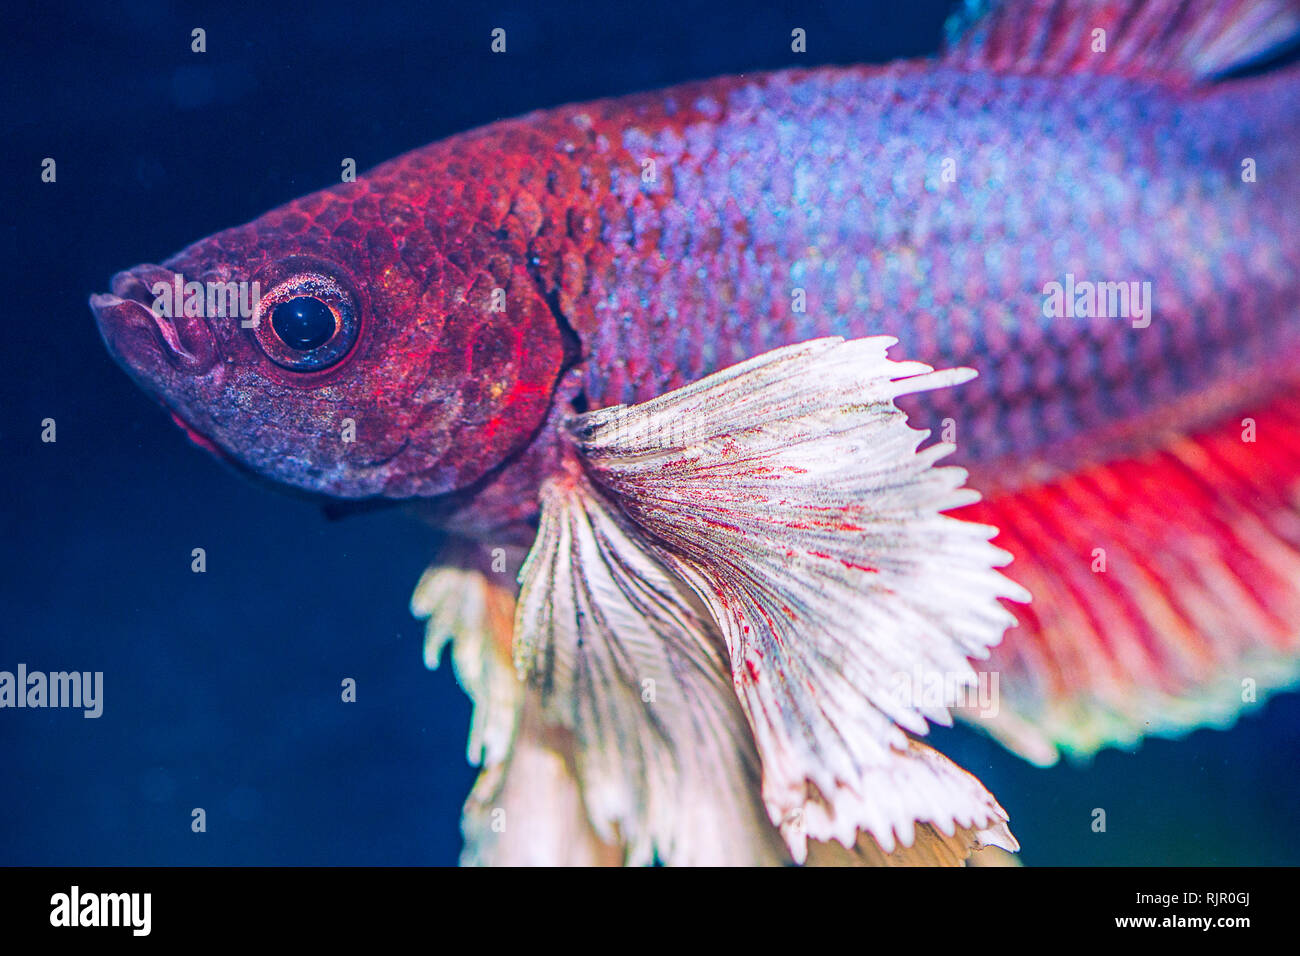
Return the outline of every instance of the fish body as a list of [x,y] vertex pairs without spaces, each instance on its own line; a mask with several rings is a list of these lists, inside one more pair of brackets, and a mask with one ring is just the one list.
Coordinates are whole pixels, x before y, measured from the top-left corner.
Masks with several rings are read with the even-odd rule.
[[[334,499],[404,499],[460,541],[500,550],[521,584],[501,591],[471,545],[457,545],[416,593],[435,651],[459,628],[457,670],[480,705],[471,753],[488,765],[467,822],[521,785],[503,770],[513,754],[557,791],[555,804],[587,806],[597,860],[625,841],[625,858],[720,859],[703,816],[687,834],[657,797],[680,785],[659,751],[680,756],[693,734],[667,721],[645,742],[614,689],[636,682],[625,661],[660,674],[720,729],[748,720],[755,741],[704,732],[732,798],[762,774],[763,808],[796,860],[833,840],[876,860],[925,837],[927,859],[957,859],[984,841],[1015,848],[993,798],[913,737],[948,710],[883,699],[881,664],[905,647],[966,680],[1009,622],[996,602],[1035,600],[984,669],[1004,676],[1005,714],[982,725],[1035,761],[1230,718],[1243,674],[1271,690],[1294,681],[1300,640],[1300,541],[1294,523],[1300,318],[1300,70],[1215,79],[1300,29],[1294,3],[1252,0],[1234,6],[1154,4],[1001,4],[961,27],[942,60],[731,77],[530,114],[437,142],[195,244],[163,263],[121,272],[92,304],[110,350],[198,441],[255,475]],[[201,285],[257,281],[264,295],[251,323],[191,311],[159,316],[154,291],[180,278]],[[950,816],[927,818],[873,803],[883,775],[926,791]],[[899,408],[946,443],[926,452],[893,430]],[[976,504],[934,460],[950,450],[988,500]],[[999,542],[1017,558],[1005,581],[974,520],[1003,529]],[[1275,437],[1267,447],[1234,435],[1241,415]],[[769,861],[779,858],[757,824],[741,842]],[[857,621],[881,621],[857,649],[838,632]],[[510,645],[530,690],[501,678]],[[544,758],[557,726],[572,749]],[[731,679],[741,706],[715,698]],[[871,530],[899,507],[892,531]]]
[[[1096,437],[1117,424],[1249,375],[1271,378],[1292,368],[1300,327],[1300,160],[1292,146],[1300,136],[1300,71],[1202,90],[1106,75],[1020,76],[911,63],[876,69],[816,70],[691,85],[662,93],[547,112],[517,122],[541,139],[540,166],[522,180],[548,184],[548,195],[530,194],[541,215],[506,218],[508,233],[522,227],[534,275],[588,348],[582,384],[593,406],[642,401],[770,348],[828,334],[897,336],[901,351],[933,365],[977,367],[981,378],[964,390],[930,392],[914,400],[922,422],[958,421],[960,459],[974,463],[1047,458],[1079,437],[1104,458]],[[1069,277],[1100,282],[1148,282],[1155,291],[1150,327],[1130,316],[1045,315],[1045,286]],[[450,148],[507,155],[518,126],[506,123]],[[1249,156],[1278,179],[1274,187],[1242,182],[1242,159]]]
[[[1131,446],[1144,421],[1177,407],[1183,423],[1200,424],[1291,377],[1300,341],[1300,158],[1292,147],[1300,133],[1300,72],[1294,70],[1204,89],[1108,75],[1028,76],[920,64],[799,71],[694,84],[661,92],[540,112],[452,138],[384,164],[362,180],[305,197],[221,238],[222,253],[274,258],[280,247],[327,250],[344,239],[385,278],[376,303],[419,329],[411,301],[439,309],[439,295],[465,295],[464,282],[495,283],[491,269],[506,269],[532,313],[517,329],[532,361],[517,390],[545,398],[561,362],[558,323],[581,341],[581,390],[592,407],[645,400],[764,350],[824,335],[893,334],[906,354],[937,366],[977,367],[981,378],[962,392],[935,392],[911,400],[916,418],[936,430],[953,421],[959,456],[985,488]],[[1151,316],[1047,314],[1049,284],[1149,286]],[[403,475],[400,479],[330,484],[331,494],[412,496],[445,493],[445,481]],[[214,251],[204,242],[165,264],[173,272],[202,278]],[[526,411],[500,414],[491,428],[536,428],[539,409],[525,398]],[[1252,159],[1273,184],[1242,181],[1242,159]],[[511,482],[511,497],[536,499],[536,493]]]

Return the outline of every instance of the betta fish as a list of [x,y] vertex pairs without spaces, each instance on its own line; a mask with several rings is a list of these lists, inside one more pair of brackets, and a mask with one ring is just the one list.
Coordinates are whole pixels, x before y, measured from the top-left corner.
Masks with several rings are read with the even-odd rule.
[[[960,863],[983,846],[1017,849],[1004,811],[980,782],[921,740],[956,713],[1037,764],[1229,721],[1250,701],[1296,682],[1300,643],[1300,70],[1273,55],[1300,33],[1294,0],[1011,1],[962,7],[935,59],[729,77],[533,113],[442,140],[192,245],[163,263],[122,271],[90,302],[109,352],[196,442],[248,474],[336,501],[401,503],[441,530],[442,549],[417,585],[411,608],[427,620],[426,663],[435,667],[448,642],[458,678],[475,702],[469,751],[482,770],[464,811],[465,863]],[[988,680],[998,693],[982,707],[968,691]]]

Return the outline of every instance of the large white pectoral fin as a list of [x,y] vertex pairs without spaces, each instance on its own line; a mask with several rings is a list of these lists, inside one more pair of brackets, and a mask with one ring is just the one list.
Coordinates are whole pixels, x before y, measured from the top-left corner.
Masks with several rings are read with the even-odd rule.
[[[947,517],[942,512],[977,500],[960,468],[935,466],[951,446],[918,447],[927,434],[910,428],[893,400],[899,395],[958,384],[975,373],[961,369],[936,372],[923,364],[888,360],[889,337],[854,340],[820,339],[770,352],[640,405],[608,408],[578,416],[571,429],[587,475],[601,494],[613,500],[662,566],[690,585],[725,637],[734,683],[762,757],[764,801],[797,860],[804,859],[806,839],[857,845],[859,831],[870,834],[886,854],[911,845],[918,821],[950,834],[959,826],[998,830],[1005,816],[976,780],[974,789],[918,754],[907,732],[925,733],[929,721],[950,722],[950,698],[925,692],[930,686],[965,688],[977,681],[969,657],[983,658],[1014,620],[997,599],[1028,600],[1028,594],[997,571],[1010,557],[989,543],[995,529]],[[543,529],[570,550],[602,561],[590,526]],[[558,582],[577,614],[585,600],[560,572]],[[627,592],[622,581],[605,587]]]
[[624,845],[628,864],[777,864],[787,858],[759,800],[759,761],[730,682],[722,640],[708,613],[685,586],[664,568],[622,516],[592,488],[580,469],[573,467],[544,486],[539,534],[523,568],[515,632],[516,661],[541,701],[541,718],[572,733],[575,772],[590,821],[602,841]]

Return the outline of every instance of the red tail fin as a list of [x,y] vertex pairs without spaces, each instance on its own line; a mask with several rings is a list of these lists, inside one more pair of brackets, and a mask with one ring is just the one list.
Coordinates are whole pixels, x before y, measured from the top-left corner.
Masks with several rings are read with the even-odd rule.
[[1224,725],[1269,690],[1288,686],[1300,678],[1300,389],[1293,389],[1256,410],[1138,457],[1087,468],[1073,475],[962,509],[959,516],[1002,528],[996,543],[1016,555],[1007,573],[1033,593],[1033,604],[1013,608],[1020,621],[980,669],[1000,673],[1001,707],[997,716],[964,715],[1031,760],[1050,764],[1059,751],[1087,755],[1107,745],[1130,746],[1145,734],[1173,735],[1199,725]]

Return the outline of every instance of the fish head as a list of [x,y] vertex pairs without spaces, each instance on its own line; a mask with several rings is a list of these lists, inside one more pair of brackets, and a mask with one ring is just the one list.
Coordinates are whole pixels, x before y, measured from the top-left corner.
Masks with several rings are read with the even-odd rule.
[[143,389],[162,403],[195,441],[258,476],[308,491],[343,498],[436,496],[468,487],[525,447],[545,419],[563,358],[562,335],[548,304],[521,264],[475,233],[471,216],[460,233],[428,219],[390,190],[379,194],[360,181],[317,193],[192,245],[161,265],[141,265],[113,276],[109,291],[89,300],[107,349]]

